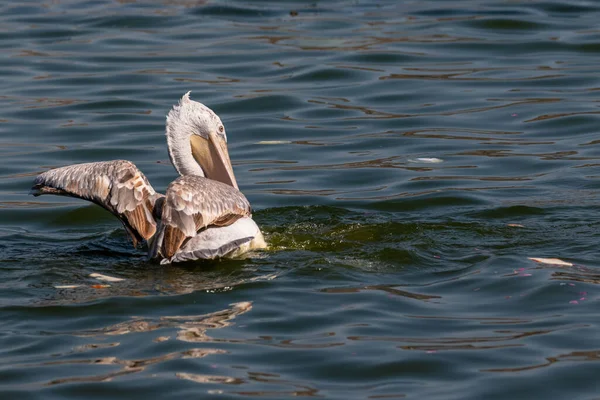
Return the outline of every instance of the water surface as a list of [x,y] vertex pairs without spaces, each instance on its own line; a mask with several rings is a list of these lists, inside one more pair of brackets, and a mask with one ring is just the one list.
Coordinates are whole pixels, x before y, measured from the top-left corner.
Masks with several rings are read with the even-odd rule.
[[[18,399],[277,398],[303,396],[337,399],[596,398],[600,370],[598,229],[599,144],[598,71],[600,6],[594,2],[524,1],[170,1],[63,0],[59,1],[7,1],[0,5],[0,302],[0,394]],[[165,148],[164,124],[167,111],[186,91],[218,112],[226,126],[236,177],[272,247],[266,252],[242,259],[163,266],[145,262],[143,249],[133,249],[117,219],[98,207],[76,199],[27,196],[35,175],[50,168],[81,162],[122,159],[134,161],[160,192],[176,177]],[[538,264],[528,257],[560,258],[573,266]],[[96,272],[125,279],[107,285],[88,276]]]

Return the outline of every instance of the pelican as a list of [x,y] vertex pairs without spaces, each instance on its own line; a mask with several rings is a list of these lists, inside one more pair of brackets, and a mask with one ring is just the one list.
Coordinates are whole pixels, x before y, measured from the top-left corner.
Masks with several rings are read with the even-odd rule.
[[77,164],[49,170],[37,176],[31,193],[35,196],[50,194],[74,197],[88,200],[108,210],[122,222],[135,247],[141,242],[146,241],[148,245],[148,258],[160,260],[161,264],[201,259],[212,259],[237,256],[251,250],[267,248],[264,237],[252,217],[250,203],[239,190],[227,149],[227,136],[223,124],[218,116],[206,106],[190,99],[188,91],[169,112],[166,119],[166,135],[168,151],[171,162],[180,176],[168,186],[165,195],[156,192],[142,172],[131,161],[119,160]]

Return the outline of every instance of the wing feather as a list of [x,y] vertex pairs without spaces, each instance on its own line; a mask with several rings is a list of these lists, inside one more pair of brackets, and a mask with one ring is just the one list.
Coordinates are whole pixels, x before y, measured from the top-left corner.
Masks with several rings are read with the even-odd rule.
[[32,194],[36,196],[47,194],[61,195],[79,198],[91,201],[101,206],[111,212],[121,220],[132,239],[135,247],[139,241],[150,239],[156,231],[156,224],[153,212],[155,203],[162,195],[156,193],[144,175],[133,163],[123,160],[115,160],[103,162],[77,164],[50,170],[38,175],[32,188]]
[[[226,226],[232,224],[240,218],[251,215],[251,207],[245,196],[238,190],[233,187],[220,182],[197,176],[184,176],[177,179],[168,187],[162,213],[161,222],[158,228],[162,242],[158,247],[164,258],[171,259],[186,240],[196,235],[200,231],[210,226]],[[151,257],[157,255],[151,253]]]

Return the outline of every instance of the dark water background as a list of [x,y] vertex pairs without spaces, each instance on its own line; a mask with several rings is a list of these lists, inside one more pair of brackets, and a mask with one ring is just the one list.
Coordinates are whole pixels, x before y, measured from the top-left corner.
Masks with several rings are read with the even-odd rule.
[[[592,1],[341,1],[54,0],[1,2],[0,9],[0,392],[2,399],[288,398],[302,396],[335,399],[597,399],[600,373],[599,252],[600,102],[600,3]],[[228,131],[231,156],[240,187],[255,208],[272,250],[251,258],[163,267],[144,262],[144,251],[132,249],[119,222],[98,207],[75,199],[27,196],[34,176],[48,168],[83,162],[124,158],[133,161],[161,192],[176,175],[168,160],[163,132],[166,111],[187,91],[221,115]],[[94,271],[126,279],[104,288],[88,275]],[[570,267],[535,263],[527,257],[556,257],[574,264]],[[73,289],[56,289],[60,285],[83,285]]]

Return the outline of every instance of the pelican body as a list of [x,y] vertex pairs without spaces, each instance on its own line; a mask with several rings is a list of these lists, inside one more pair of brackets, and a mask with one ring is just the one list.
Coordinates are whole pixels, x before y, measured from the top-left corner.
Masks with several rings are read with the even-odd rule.
[[33,196],[48,194],[69,196],[88,200],[101,206],[121,220],[135,247],[145,240],[148,245],[148,258],[160,260],[161,264],[193,260],[238,256],[248,251],[266,248],[264,237],[252,217],[250,203],[239,190],[228,153],[226,132],[220,118],[206,106],[190,99],[188,91],[167,115],[166,126],[167,147],[171,161],[180,176],[169,185],[164,195],[156,192],[142,172],[130,161],[118,160],[71,165],[47,171],[37,176],[32,191]]

